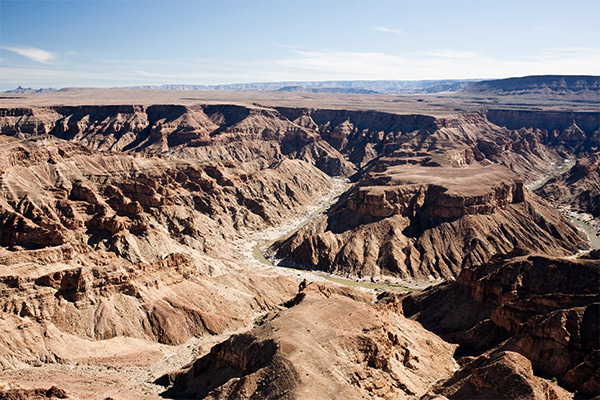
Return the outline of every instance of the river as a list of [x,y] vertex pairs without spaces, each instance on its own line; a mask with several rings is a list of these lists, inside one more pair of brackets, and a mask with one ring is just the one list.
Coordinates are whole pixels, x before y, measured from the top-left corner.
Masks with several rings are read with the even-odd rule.
[[[558,208],[573,224],[586,234],[591,249],[600,249],[600,232],[587,222],[592,216],[576,212],[569,207]],[[561,163],[554,163],[552,167],[540,178],[528,184],[526,188],[532,192],[542,187],[552,178],[557,175],[563,174],[576,164],[576,159],[566,159]]]

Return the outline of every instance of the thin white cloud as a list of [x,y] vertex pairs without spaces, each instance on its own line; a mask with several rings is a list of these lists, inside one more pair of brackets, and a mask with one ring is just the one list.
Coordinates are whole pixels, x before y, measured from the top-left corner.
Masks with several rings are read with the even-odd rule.
[[290,51],[286,57],[275,59],[245,60],[235,62],[214,60],[187,60],[180,62],[169,60],[94,60],[90,62],[50,63],[43,65],[25,65],[17,60],[4,58],[0,66],[0,87],[8,89],[18,85],[35,87],[100,86],[120,86],[173,83],[190,84],[210,84],[277,81],[369,80],[395,79],[400,80],[488,78],[503,78],[513,76],[556,74],[600,75],[600,49],[574,47],[570,48],[546,48],[534,53],[511,59],[471,51],[448,49],[395,54],[380,52],[354,52],[330,50],[308,51]]
[[537,54],[510,60],[468,51],[449,50],[436,52],[396,55],[381,53],[372,53],[329,51],[294,52],[292,57],[273,61],[279,66],[304,77],[312,75],[318,79],[437,79],[455,78],[459,79],[474,78],[489,78],[546,74],[587,74],[598,75],[600,71],[600,51],[557,51],[553,49],[542,50]]
[[56,59],[56,54],[48,51],[37,48],[31,47],[20,47],[2,46],[1,48],[5,50],[13,52],[37,62],[47,64],[51,62]]
[[596,57],[600,56],[600,49],[589,48],[583,47],[562,47],[560,48],[550,48],[544,49],[538,53],[529,56],[529,58],[557,58],[580,57]]
[[406,34],[406,32],[400,29],[388,28],[390,27],[377,26],[379,27],[374,27],[373,30],[382,32],[389,33],[396,35],[400,37],[404,37]]

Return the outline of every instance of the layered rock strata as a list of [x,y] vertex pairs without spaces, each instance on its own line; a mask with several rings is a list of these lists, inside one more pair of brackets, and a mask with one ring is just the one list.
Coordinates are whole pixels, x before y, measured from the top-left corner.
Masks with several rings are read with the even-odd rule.
[[386,168],[384,172],[370,173],[324,216],[273,245],[276,258],[281,259],[283,264],[353,276],[381,279],[386,276],[410,279],[451,278],[457,276],[461,268],[486,262],[495,255],[507,253],[517,246],[557,255],[568,255],[585,246],[585,238],[565,220],[559,212],[527,196],[521,180],[502,167],[490,165],[485,167],[446,168],[438,167],[394,166]]
[[437,380],[452,373],[454,366],[452,355],[454,349],[420,326],[396,313],[399,302],[374,304],[369,295],[356,290],[331,284],[311,283],[306,286],[302,285],[298,294],[284,305],[280,311],[270,313],[257,320],[255,328],[248,332],[236,335],[213,347],[209,353],[195,361],[188,369],[162,377],[158,382],[172,387],[163,395],[197,397],[214,399],[221,398],[272,398],[293,399],[297,398],[346,399],[417,399]]
[[407,296],[402,302],[404,314],[422,323],[424,327],[439,334],[448,341],[461,344],[457,354],[472,356],[486,353],[478,358],[465,358],[461,362],[467,372],[460,372],[440,389],[441,394],[447,392],[449,386],[455,386],[461,377],[484,364],[491,358],[499,359],[504,357],[503,352],[517,352],[530,362],[536,374],[556,380],[567,389],[592,397],[600,394],[598,367],[600,360],[600,307],[598,295],[600,291],[600,259],[563,259],[537,255],[514,255],[502,259],[495,259],[488,263],[464,269],[455,281],[432,287],[424,292]]
[[0,178],[0,311],[2,315],[0,365],[8,368],[78,359],[94,341],[125,337],[167,344],[181,344],[193,337],[216,335],[246,327],[255,313],[271,309],[293,293],[295,284],[286,278],[239,271],[231,241],[249,232],[270,226],[293,216],[307,204],[330,190],[331,179],[305,161],[285,159],[261,170],[129,154],[100,152],[49,135],[22,140],[4,137],[0,144],[0,159],[3,167]]

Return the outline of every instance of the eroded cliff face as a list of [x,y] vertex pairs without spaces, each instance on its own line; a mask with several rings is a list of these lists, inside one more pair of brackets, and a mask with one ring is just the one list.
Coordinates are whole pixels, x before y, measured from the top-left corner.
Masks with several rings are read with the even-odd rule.
[[568,255],[585,246],[584,237],[564,219],[561,213],[527,196],[522,180],[502,167],[494,165],[465,168],[399,166],[389,167],[384,172],[368,174],[357,186],[344,196],[328,214],[281,240],[273,246],[276,257],[282,259],[282,263],[303,268],[315,268],[346,275],[377,280],[389,277],[423,280],[434,278],[451,278],[457,276],[461,268],[486,262],[494,255],[509,253],[516,245],[555,255]]
[[436,121],[434,117],[423,115],[401,115],[372,111],[321,110],[317,109],[308,109],[286,108],[280,107],[276,109],[288,119],[296,124],[315,131],[332,146],[343,154],[347,155],[350,161],[361,166],[381,155],[386,144],[403,134],[416,131],[432,132],[437,129]]
[[194,337],[207,337],[237,330],[248,326],[256,312],[271,310],[292,294],[296,285],[285,277],[268,277],[258,273],[248,276],[241,275],[230,269],[222,262],[209,258],[190,257],[180,253],[173,253],[158,262],[130,265],[110,253],[95,252],[93,256],[66,257],[61,260],[43,265],[28,263],[15,264],[2,268],[0,287],[3,294],[0,304],[2,315],[0,349],[0,365],[5,369],[23,368],[32,365],[75,362],[99,356],[102,348],[117,354],[122,344],[116,342],[113,350],[105,340],[129,337],[131,348],[126,345],[121,351],[135,354],[144,350],[136,350],[136,343],[159,343],[179,345]]
[[562,400],[569,400],[573,398],[573,394],[561,387],[551,380],[541,378],[535,375],[531,363],[527,358],[516,352],[502,351],[479,357],[471,361],[457,372],[451,379],[436,384],[430,392],[421,398],[421,400],[435,400],[439,399],[458,400],[489,399],[504,400],[517,399],[545,400],[549,399]]
[[525,201],[525,194],[522,180],[509,174],[506,170],[498,166],[489,165],[484,167],[449,168],[435,167],[408,167],[398,166],[386,168],[384,172],[370,173],[363,178],[350,196],[347,207],[361,215],[376,217],[388,217],[397,214],[408,217],[416,217],[421,210],[433,219],[457,219],[466,215],[489,214],[508,205]]
[[[275,256],[285,264],[305,268],[315,268],[346,275],[379,279],[388,276],[423,279],[455,277],[462,267],[487,262],[494,254],[505,254],[518,245],[557,256],[570,254],[586,246],[584,239],[558,212],[536,198],[528,196],[523,182],[534,178],[568,152],[574,151],[583,154],[595,148],[598,134],[598,115],[591,113],[568,113],[536,112],[521,114],[502,111],[429,119],[411,115],[384,119],[378,135],[374,125],[362,112],[356,115],[342,112],[319,113],[308,110],[284,110],[285,115],[322,132],[333,146],[343,151],[359,143],[371,143],[380,155],[362,169],[356,186],[324,217],[276,244],[273,249]],[[575,118],[583,129],[573,127],[568,118]],[[331,126],[318,119],[325,115],[331,119]],[[337,142],[332,141],[331,134],[337,130],[340,134]],[[509,127],[498,126],[490,120],[506,125],[507,118]]]
[[417,324],[397,314],[398,301],[376,304],[370,296],[355,289],[317,282],[306,285],[301,284],[300,291],[276,313],[269,313],[260,319],[259,326],[245,333],[234,335],[211,349],[209,353],[185,370],[162,377],[158,382],[171,388],[164,395],[210,398],[280,398],[361,399],[366,398],[389,399],[417,399],[437,380],[449,376],[454,369],[453,348]]
[[330,175],[344,175],[352,172],[354,168],[340,153],[323,140],[313,131],[288,120],[273,109],[228,105],[184,106],[170,105],[137,106],[126,105],[122,106],[91,106],[45,107],[22,109],[0,109],[0,131],[6,135],[24,137],[48,134],[85,145],[95,150],[137,152],[175,155],[179,158],[194,158],[206,161],[241,162],[250,162],[261,167],[288,157],[308,159],[307,153],[311,154],[314,161]]
[[132,252],[120,254],[134,263],[166,256],[160,249],[165,234],[171,240],[201,251],[210,251],[216,244],[209,242],[216,237],[231,239],[244,229],[255,230],[281,221],[300,204],[306,204],[314,196],[325,192],[331,183],[330,178],[304,161],[284,159],[265,169],[255,171],[188,161],[114,153],[95,153],[84,147],[50,137],[44,137],[24,141],[8,140],[0,148],[3,170],[0,180],[0,227],[0,245],[12,250],[35,249],[66,244],[87,247],[91,250],[111,249],[119,253],[120,246],[133,247]]
[[[446,305],[461,304],[470,312],[456,328],[433,310],[425,312],[445,327],[424,326],[480,353],[510,338],[506,348],[469,363],[453,381],[433,391],[454,399],[471,390],[495,396],[506,381],[496,380],[497,371],[509,371],[507,380],[524,382],[525,389],[514,393],[561,398],[560,388],[534,376],[533,371],[557,377],[564,386],[590,392],[596,390],[590,374],[597,366],[597,347],[584,331],[594,334],[595,312],[587,285],[564,289],[558,282],[572,282],[566,271],[598,262],[558,260],[544,255],[496,265],[499,256],[520,247],[554,256],[570,255],[586,245],[582,237],[560,214],[527,192],[523,185],[570,151],[584,156],[597,149],[598,115],[492,112],[440,117],[360,111],[325,110],[229,105],[127,105],[0,109],[0,315],[0,364],[6,369],[50,364],[105,363],[128,358],[131,366],[168,353],[160,344],[180,345],[195,337],[206,340],[248,328],[258,314],[258,327],[221,343],[185,372],[167,376],[175,391],[217,398],[231,396],[416,398],[453,371],[452,347],[399,314],[403,306],[408,316],[438,300],[400,300],[396,295],[382,296],[376,304],[367,295],[325,284],[304,285],[296,294],[297,283],[273,271],[248,264],[230,242],[302,214],[315,199],[331,191],[333,175],[353,175],[357,183],[328,212],[277,245],[278,255],[289,263],[357,277],[428,279],[458,277],[458,281],[432,290]],[[479,276],[478,265],[495,265]],[[99,352],[109,361],[97,361]]]
[[283,277],[266,278],[260,273],[238,273],[231,241],[241,236],[285,220],[330,190],[331,178],[302,160],[284,159],[260,170],[133,154],[94,151],[84,146],[47,135],[22,140],[4,137],[0,143],[0,263],[2,332],[0,364],[6,368],[36,363],[75,359],[90,341],[126,337],[168,344],[181,344],[193,337],[216,335],[248,326],[255,312],[270,309],[288,297],[296,284]]
[[[457,376],[470,374],[473,369],[480,368],[486,357],[501,358],[503,352],[509,351],[518,353],[530,361],[534,371],[542,376],[556,378],[560,384],[571,390],[576,390],[587,396],[596,396],[600,390],[598,383],[598,368],[600,343],[598,330],[600,310],[598,299],[600,276],[600,259],[563,259],[537,255],[512,255],[501,259],[497,258],[488,263],[463,269],[456,281],[433,287],[420,293],[410,295],[402,300],[404,314],[421,322],[423,326],[452,342],[460,344],[459,353],[475,357],[466,358],[461,361],[466,372],[459,372]],[[448,391],[443,387],[458,384],[454,377],[452,382],[438,388],[442,394]],[[485,352],[483,356],[475,358]]]
[[600,146],[600,118],[597,113],[589,112],[560,112],[546,111],[542,112],[530,111],[500,110],[487,110],[486,115],[487,119],[494,124],[514,130],[524,129],[539,133],[540,137],[544,142],[556,146],[561,145],[575,151],[584,149],[589,150]]
[[598,148],[600,122],[597,113],[490,110],[486,112],[440,118],[424,115],[402,115],[371,111],[358,111],[227,105],[155,105],[149,106],[123,105],[119,106],[76,106],[0,109],[0,130],[3,134],[23,137],[32,135],[49,134],[101,150],[171,154],[178,157],[253,163],[263,165],[287,157],[311,160],[321,169],[331,175],[351,174],[354,169],[353,163],[360,167],[377,157],[389,155],[397,150],[419,153],[421,162],[464,165],[488,160],[506,165],[524,177],[530,178],[544,170],[551,161],[558,160],[567,152],[593,151]]

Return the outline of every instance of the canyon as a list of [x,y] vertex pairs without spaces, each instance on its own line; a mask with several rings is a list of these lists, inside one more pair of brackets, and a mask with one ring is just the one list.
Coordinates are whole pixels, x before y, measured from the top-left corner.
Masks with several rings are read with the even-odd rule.
[[[7,398],[275,398],[422,399],[515,398],[549,399],[593,398],[598,395],[600,254],[561,211],[567,209],[591,215],[591,227],[597,226],[599,197],[600,112],[591,95],[599,88],[589,83],[579,104],[573,84],[566,99],[544,101],[537,90],[562,86],[535,82],[519,105],[512,104],[517,94],[480,100],[481,92],[509,86],[494,82],[452,97],[419,94],[423,99],[323,93],[261,94],[209,92],[75,89],[48,93],[21,93],[0,95],[0,396]],[[254,261],[249,237],[283,226],[295,228],[273,236],[264,253],[275,266]],[[533,190],[529,185],[560,163],[577,157],[577,163]],[[333,197],[331,205],[307,218],[318,202]],[[314,272],[329,274],[358,285],[340,285]],[[349,179],[345,191],[334,198],[339,178]],[[359,283],[381,284],[378,290],[367,289]]]

